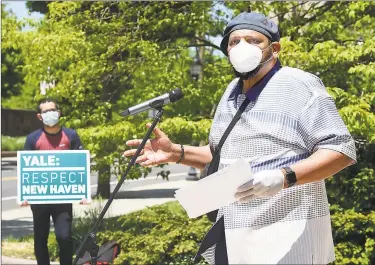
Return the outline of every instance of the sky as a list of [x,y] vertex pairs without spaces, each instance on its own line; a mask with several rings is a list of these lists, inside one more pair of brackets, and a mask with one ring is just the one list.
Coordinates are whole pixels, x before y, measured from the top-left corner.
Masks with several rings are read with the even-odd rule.
[[29,16],[28,11],[28,10],[26,7],[26,1],[2,1],[2,3],[6,5],[6,10],[10,10],[11,9],[15,15],[19,18],[34,18],[36,19],[44,17],[42,16],[44,15],[38,12],[32,12]]

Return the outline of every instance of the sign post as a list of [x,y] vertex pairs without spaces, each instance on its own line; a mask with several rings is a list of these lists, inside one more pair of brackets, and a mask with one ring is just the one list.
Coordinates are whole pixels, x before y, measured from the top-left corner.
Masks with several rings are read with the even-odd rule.
[[83,198],[91,202],[90,173],[90,155],[88,150],[49,150],[44,151],[17,151],[17,186],[18,188],[17,201],[20,205],[23,201],[27,200],[29,204],[54,204],[80,202]]

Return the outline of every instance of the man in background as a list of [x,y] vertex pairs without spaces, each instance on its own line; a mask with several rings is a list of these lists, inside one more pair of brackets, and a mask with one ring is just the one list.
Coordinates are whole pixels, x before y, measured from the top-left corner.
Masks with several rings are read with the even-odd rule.
[[[71,265],[73,256],[72,227],[72,203],[68,204],[35,204],[31,206],[33,216],[34,236],[34,250],[38,265],[49,265],[50,261],[48,249],[48,238],[50,230],[50,217],[52,217],[56,238],[59,248],[60,265]],[[76,131],[60,126],[59,121],[61,114],[58,103],[51,99],[44,99],[39,102],[37,109],[37,118],[43,122],[43,128],[37,130],[28,135],[24,146],[24,150],[79,150],[83,148],[79,137]],[[30,205],[25,200],[20,206],[25,206]],[[81,201],[80,204],[86,204],[86,201]]]

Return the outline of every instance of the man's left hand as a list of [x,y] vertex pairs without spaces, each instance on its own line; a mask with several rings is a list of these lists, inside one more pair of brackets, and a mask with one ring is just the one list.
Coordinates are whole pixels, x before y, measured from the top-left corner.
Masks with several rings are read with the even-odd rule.
[[242,202],[248,202],[255,198],[262,197],[267,197],[272,196],[276,194],[283,189],[284,185],[284,173],[280,170],[265,170],[257,173],[253,175],[253,179],[246,183],[242,185],[237,189],[237,193],[235,195],[236,199]]
[[90,204],[89,200],[88,202],[85,198],[83,199],[78,203],[82,205],[86,205]]

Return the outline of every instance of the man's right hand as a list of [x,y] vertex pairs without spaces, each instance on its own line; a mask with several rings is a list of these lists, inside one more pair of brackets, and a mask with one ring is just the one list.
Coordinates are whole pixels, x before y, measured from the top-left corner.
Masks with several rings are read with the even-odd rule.
[[[141,152],[139,157],[137,158],[136,162],[145,167],[154,166],[165,163],[178,161],[179,156],[181,152],[180,146],[173,143],[171,141],[165,133],[158,128],[155,128],[153,132],[155,136],[155,139],[148,140],[144,148]],[[140,145],[142,141],[140,138],[135,140],[130,140],[126,142],[126,145],[135,147]],[[124,152],[123,155],[127,157],[135,155],[137,149],[132,149]],[[151,123],[146,125],[150,129]]]

